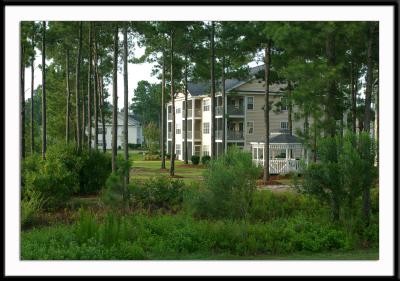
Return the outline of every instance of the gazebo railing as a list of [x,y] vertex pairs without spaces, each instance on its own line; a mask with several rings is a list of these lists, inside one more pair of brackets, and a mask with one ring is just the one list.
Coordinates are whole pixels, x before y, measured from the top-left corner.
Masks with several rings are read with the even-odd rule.
[[[300,168],[300,161],[295,159],[270,159],[269,162],[269,170],[270,174],[286,174],[292,172],[298,171]],[[256,160],[258,159],[253,159],[253,161],[256,165],[260,166],[264,166],[264,160],[262,159]]]

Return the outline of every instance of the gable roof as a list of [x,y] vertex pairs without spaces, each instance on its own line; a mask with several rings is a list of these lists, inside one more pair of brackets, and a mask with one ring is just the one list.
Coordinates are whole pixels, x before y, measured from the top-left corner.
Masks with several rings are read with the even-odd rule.
[[[128,126],[139,126],[141,125],[139,121],[135,119],[133,115],[128,113]],[[117,119],[117,125],[119,126],[123,126],[124,124],[124,113],[122,112],[118,112]],[[107,118],[105,124],[105,125],[112,126],[112,115],[111,118]],[[101,123],[100,121],[99,123]]]
[[[253,79],[256,74],[260,71],[264,70],[264,64],[253,67],[249,69],[249,75],[248,79],[225,79],[225,85],[226,93],[237,87]],[[204,95],[210,91],[211,83],[209,79],[208,81],[188,82],[188,91],[191,96],[200,96]],[[281,92],[282,84],[274,84],[270,85],[270,92]]]
[[297,143],[301,143],[301,141],[295,136],[288,134],[280,134],[271,138],[269,142],[270,144],[283,143],[290,143],[292,144]]

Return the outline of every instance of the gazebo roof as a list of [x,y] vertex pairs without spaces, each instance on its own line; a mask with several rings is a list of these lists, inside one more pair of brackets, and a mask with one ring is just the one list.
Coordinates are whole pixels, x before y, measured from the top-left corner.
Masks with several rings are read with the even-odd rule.
[[301,143],[299,139],[295,136],[288,134],[279,134],[279,135],[272,137],[269,142],[271,144],[299,144]]

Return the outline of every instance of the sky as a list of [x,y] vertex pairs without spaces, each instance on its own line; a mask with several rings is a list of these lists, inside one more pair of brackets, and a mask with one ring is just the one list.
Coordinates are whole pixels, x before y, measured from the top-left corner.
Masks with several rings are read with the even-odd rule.
[[[158,78],[151,76],[151,71],[154,64],[146,63],[138,64],[128,63],[128,101],[131,105],[131,101],[134,95],[134,90],[137,86],[138,82],[142,80],[146,80],[152,83],[158,82]],[[42,73],[40,68],[38,67],[41,63],[41,52],[37,48],[36,53],[37,55],[35,60],[34,87],[35,89],[42,84]],[[122,109],[124,105],[123,96],[124,87],[123,78],[123,73],[119,72],[117,77],[118,89],[118,108]],[[25,97],[27,100],[31,96],[30,92],[31,84],[31,68],[29,67],[25,69]],[[139,57],[144,54],[145,49],[135,46],[135,57]],[[110,94],[112,92],[112,83],[108,86]],[[107,100],[112,104],[112,94]]]

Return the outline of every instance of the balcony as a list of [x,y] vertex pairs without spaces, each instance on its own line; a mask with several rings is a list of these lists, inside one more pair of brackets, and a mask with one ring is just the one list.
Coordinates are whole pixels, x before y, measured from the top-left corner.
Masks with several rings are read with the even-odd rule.
[[167,115],[168,117],[167,118],[168,120],[172,120],[172,113],[168,113]]
[[223,107],[222,106],[218,106],[217,105],[216,109],[215,113],[216,111],[216,116],[222,116],[223,114]]
[[[187,133],[187,137],[188,139],[192,139],[192,131],[189,131],[188,129]],[[184,139],[186,134],[185,133],[187,132],[183,131],[182,134],[182,136]]]
[[244,115],[244,106],[238,106],[228,105],[227,111],[229,115]]
[[168,132],[167,137],[169,139],[173,138],[172,137],[172,133],[170,132]]
[[202,134],[200,130],[196,131],[194,133],[194,138],[197,139],[201,139],[202,138]]
[[227,133],[227,139],[230,140],[244,140],[244,132],[242,131],[234,131],[228,130]]
[[215,136],[217,140],[222,140],[223,136],[223,131],[221,130],[216,130],[215,132]]
[[[188,116],[186,117],[191,118],[192,118],[193,114],[192,116],[193,112],[193,111],[190,107],[188,110]],[[184,120],[185,116],[185,110],[183,110],[182,113],[182,117]]]
[[202,117],[202,112],[201,108],[195,108],[195,117]]

